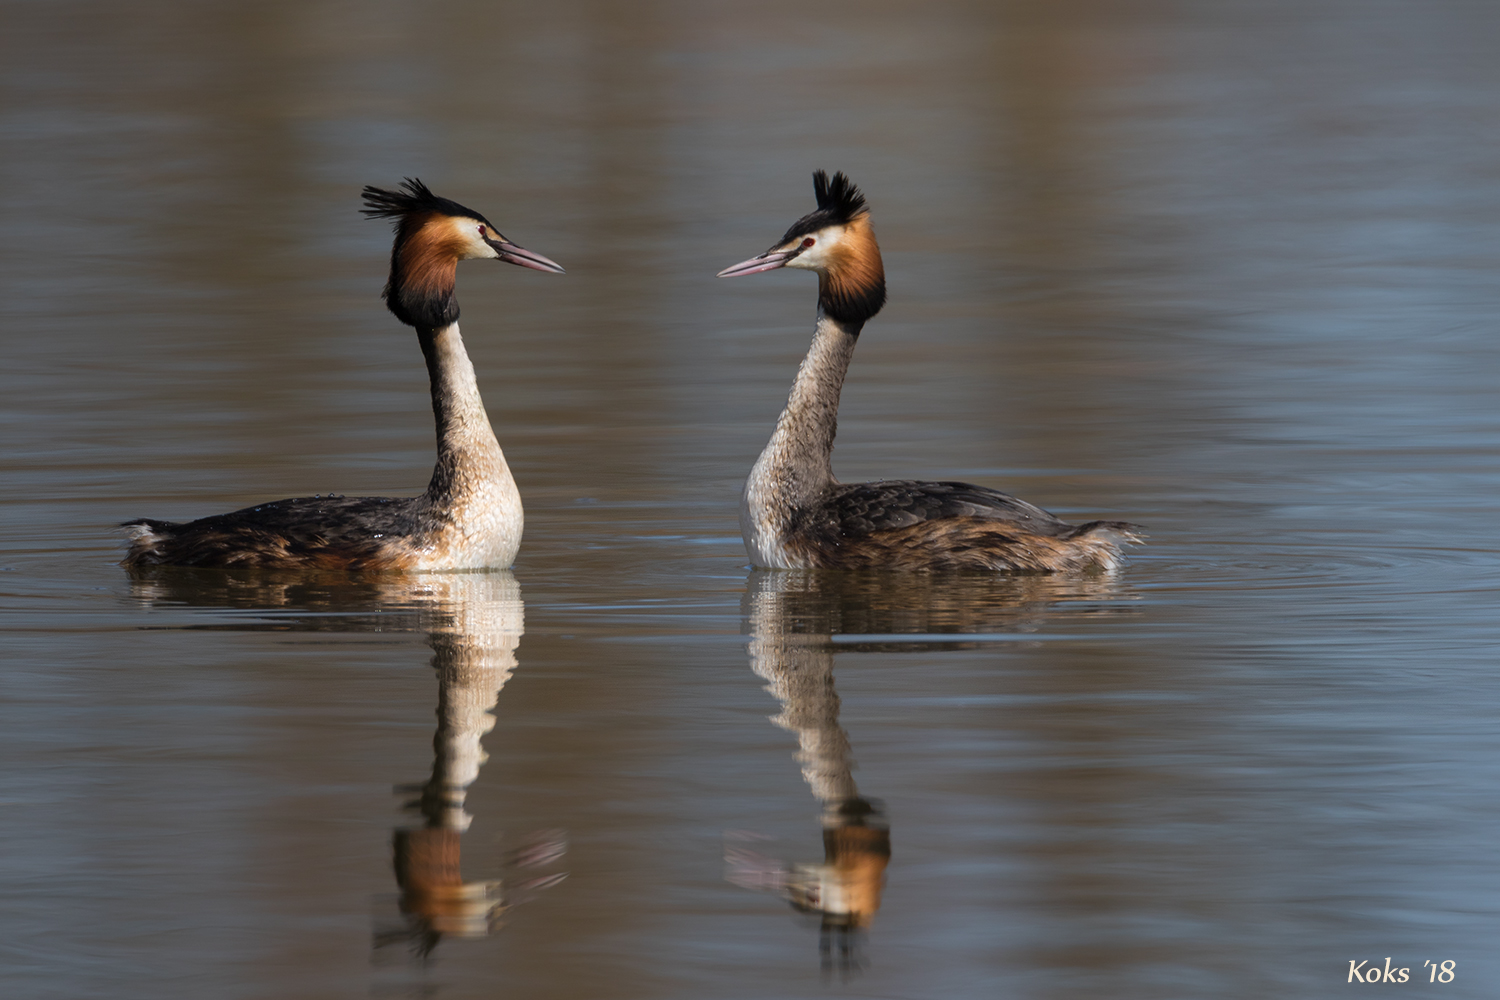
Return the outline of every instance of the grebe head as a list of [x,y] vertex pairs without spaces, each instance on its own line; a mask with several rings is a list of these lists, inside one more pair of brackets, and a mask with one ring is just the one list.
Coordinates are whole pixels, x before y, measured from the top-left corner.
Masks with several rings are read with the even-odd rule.
[[813,174],[817,209],[795,222],[777,243],[764,253],[719,272],[721,278],[757,273],[785,267],[811,270],[819,274],[820,306],[825,314],[844,322],[861,323],[877,314],[885,302],[883,262],[869,219],[869,210],[863,193],[840,171],[831,178],[820,169]]
[[391,273],[383,295],[391,312],[408,325],[435,329],[456,322],[460,313],[454,294],[457,261],[467,259],[493,259],[551,273],[565,273],[563,268],[544,256],[524,249],[505,238],[484,216],[453,201],[435,195],[419,179],[407,178],[396,192],[367,185],[363,191],[366,217],[395,219],[396,234],[392,252]]

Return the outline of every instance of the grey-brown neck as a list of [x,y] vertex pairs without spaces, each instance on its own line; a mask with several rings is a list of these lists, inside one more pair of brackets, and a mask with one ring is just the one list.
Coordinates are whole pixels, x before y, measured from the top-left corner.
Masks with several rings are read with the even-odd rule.
[[812,345],[797,374],[787,404],[777,422],[773,435],[747,478],[741,506],[742,532],[755,565],[774,568],[790,568],[780,544],[796,510],[815,500],[827,488],[836,483],[831,465],[840,395],[862,323],[837,320],[820,311]]
[[458,325],[454,323],[438,329],[418,329],[418,335],[429,374],[437,440],[437,463],[427,493],[432,500],[455,499],[473,491],[478,482],[493,476],[507,467],[479,392],[475,371],[463,344]]

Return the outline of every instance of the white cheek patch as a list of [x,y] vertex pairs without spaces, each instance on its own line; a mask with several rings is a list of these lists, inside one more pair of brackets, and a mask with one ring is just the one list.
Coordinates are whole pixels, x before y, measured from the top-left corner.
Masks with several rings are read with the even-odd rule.
[[814,270],[822,270],[830,260],[829,251],[840,244],[845,234],[845,226],[831,226],[810,235],[816,240],[815,245],[804,250],[795,258],[787,263],[786,267]]
[[[465,249],[460,259],[486,259],[495,258],[500,255],[484,241],[484,237],[495,238],[496,234],[487,226],[474,220],[456,218],[448,220],[453,231]],[[482,225],[484,227],[484,236],[480,236]]]

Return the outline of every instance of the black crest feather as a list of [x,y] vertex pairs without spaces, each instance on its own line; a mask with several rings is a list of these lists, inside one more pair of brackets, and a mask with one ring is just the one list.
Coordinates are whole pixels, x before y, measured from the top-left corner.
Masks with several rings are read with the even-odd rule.
[[484,216],[453,201],[436,195],[418,178],[404,178],[400,190],[393,191],[366,185],[363,190],[363,197],[366,207],[360,211],[368,218],[390,218],[400,220],[408,217],[433,213],[462,218],[472,218],[494,228]]
[[846,223],[866,209],[866,199],[857,186],[853,184],[843,172],[836,172],[831,181],[826,172],[820,169],[813,174],[815,195],[819,209],[831,213],[839,222]]
[[865,197],[856,185],[842,172],[836,172],[830,180],[826,171],[819,169],[813,175],[815,196],[818,206],[816,210],[801,218],[788,229],[781,242],[785,243],[797,237],[816,232],[831,225],[842,225],[867,212],[868,208]]

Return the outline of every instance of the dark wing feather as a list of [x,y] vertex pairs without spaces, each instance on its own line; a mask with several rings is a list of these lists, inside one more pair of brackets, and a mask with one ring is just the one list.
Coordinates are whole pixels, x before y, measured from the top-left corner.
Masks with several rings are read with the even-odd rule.
[[397,539],[418,533],[422,498],[316,496],[279,500],[182,524],[143,518],[124,524],[139,529],[126,563],[137,565],[252,566],[340,565],[350,568],[373,568]]
[[787,546],[810,566],[839,569],[889,569],[1028,572],[1072,571],[1117,565],[1120,544],[1136,540],[1132,524],[1098,521],[1072,526],[1045,510],[998,491],[959,482],[887,481],[833,486],[818,501],[799,511],[789,529]]
[[825,520],[824,530],[834,529],[842,538],[857,537],[881,531],[905,528],[924,522],[943,519],[964,518],[1012,522],[1018,528],[1037,535],[1063,537],[1075,529],[1041,508],[999,491],[959,482],[881,481],[877,482],[834,486],[820,505],[807,513]]

